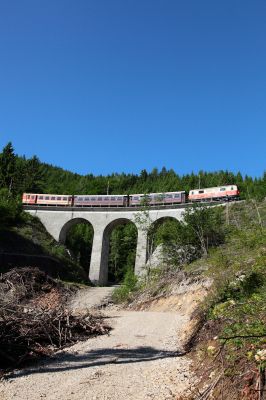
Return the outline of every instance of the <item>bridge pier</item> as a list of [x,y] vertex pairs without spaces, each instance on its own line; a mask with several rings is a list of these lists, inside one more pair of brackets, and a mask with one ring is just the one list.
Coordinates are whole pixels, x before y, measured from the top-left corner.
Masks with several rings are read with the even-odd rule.
[[94,232],[93,243],[91,257],[90,267],[89,274],[89,278],[92,283],[102,285],[106,285],[108,282],[108,263],[109,245],[109,241],[108,237],[104,233],[104,229],[97,227]]
[[136,249],[135,270],[135,275],[140,276],[144,274],[145,272],[145,267],[147,260],[147,253],[148,255],[147,246],[148,242],[147,237],[147,232],[143,230],[140,228],[138,228],[137,248]]

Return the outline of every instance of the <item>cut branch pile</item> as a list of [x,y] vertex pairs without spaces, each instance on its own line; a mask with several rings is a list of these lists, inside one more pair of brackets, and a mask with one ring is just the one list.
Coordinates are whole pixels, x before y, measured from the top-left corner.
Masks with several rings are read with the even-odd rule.
[[0,301],[0,369],[9,367],[18,366],[25,362],[36,358],[43,355],[50,355],[56,350],[72,344],[80,340],[83,340],[93,335],[104,334],[110,331],[110,327],[104,323],[102,317],[89,314],[81,317],[72,315],[62,303],[65,303],[68,292],[60,285],[55,281],[47,277],[40,270],[27,268],[20,270],[16,269],[1,276],[0,281],[0,288],[1,292]]
[[0,310],[0,354],[1,356],[0,367],[4,367],[10,365],[19,365],[23,361],[35,358],[41,355],[49,355],[55,350],[87,338],[92,335],[104,334],[108,332],[110,328],[104,324],[101,318],[90,315],[81,318],[71,315],[68,311],[63,308],[56,310],[43,311],[18,307],[11,308],[10,306]]

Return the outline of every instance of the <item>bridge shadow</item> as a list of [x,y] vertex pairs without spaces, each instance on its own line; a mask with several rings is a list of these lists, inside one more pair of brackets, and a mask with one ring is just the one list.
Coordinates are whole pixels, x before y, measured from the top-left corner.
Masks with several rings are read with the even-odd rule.
[[54,356],[53,359],[47,359],[33,367],[17,371],[13,374],[9,374],[9,378],[13,379],[17,377],[31,375],[37,373],[44,373],[69,371],[112,364],[120,365],[124,364],[148,362],[161,359],[177,357],[184,355],[185,354],[177,351],[169,351],[161,350],[148,346],[142,346],[130,349],[124,348],[104,348],[96,349],[80,354],[66,353],[64,352]]

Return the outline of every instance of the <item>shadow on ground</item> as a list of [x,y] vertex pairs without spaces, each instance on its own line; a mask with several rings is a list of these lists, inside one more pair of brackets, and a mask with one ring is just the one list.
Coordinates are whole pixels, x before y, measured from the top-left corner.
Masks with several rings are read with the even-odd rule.
[[20,370],[8,376],[12,378],[29,375],[36,373],[43,373],[68,371],[100,366],[111,364],[118,364],[116,365],[132,363],[147,362],[167,358],[182,356],[183,353],[175,351],[166,351],[147,346],[143,346],[131,349],[119,348],[107,349],[109,348],[91,350],[81,355],[77,354],[61,353],[55,356],[52,360],[50,359],[46,360],[45,365],[39,365],[29,369]]

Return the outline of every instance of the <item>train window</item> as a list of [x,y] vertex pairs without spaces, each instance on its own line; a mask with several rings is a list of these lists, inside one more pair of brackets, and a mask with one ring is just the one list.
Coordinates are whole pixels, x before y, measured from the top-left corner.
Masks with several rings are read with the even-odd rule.
[[52,198],[51,196],[51,200],[55,200],[55,199],[54,195]]
[[63,200],[66,201],[67,201],[67,197],[63,197]]
[[175,194],[174,196],[175,198],[179,198],[180,196],[180,194]]
[[43,200],[43,196],[39,196],[39,199],[42,200]]
[[192,191],[191,194],[194,195],[194,191]]
[[31,196],[31,199],[35,199],[35,196]]
[[98,197],[97,201],[98,199],[98,201],[102,201],[102,197]]
[[168,194],[167,193],[165,197],[168,198],[172,198],[172,195]]
[[83,201],[84,200],[83,197],[78,197],[78,201]]
[[104,199],[105,201],[109,201],[109,197],[105,197]]
[[45,196],[45,200],[49,200],[49,196]]
[[234,187],[232,185],[231,190],[234,190]]
[[115,201],[115,197],[111,197],[111,201]]
[[133,196],[133,200],[139,200],[139,197],[135,196],[134,198]]
[[199,190],[200,195],[201,194],[204,193],[204,190]]
[[30,195],[27,195],[27,198],[30,199]]
[[89,197],[85,197],[85,201],[89,201],[91,199]]
[[95,197],[91,197],[91,201],[95,201],[96,200]]
[[220,191],[226,191],[226,188],[220,188]]
[[57,200],[60,201],[61,201],[61,197],[57,197]]

